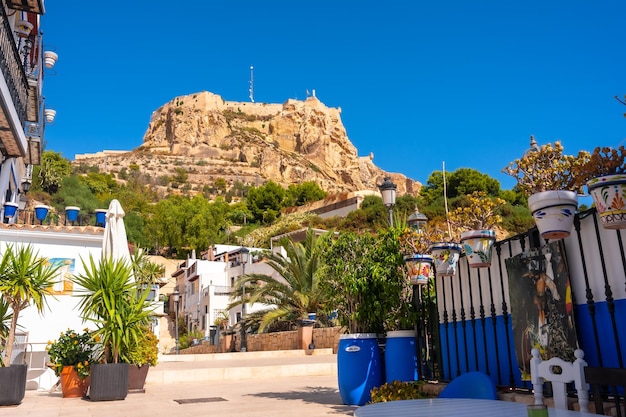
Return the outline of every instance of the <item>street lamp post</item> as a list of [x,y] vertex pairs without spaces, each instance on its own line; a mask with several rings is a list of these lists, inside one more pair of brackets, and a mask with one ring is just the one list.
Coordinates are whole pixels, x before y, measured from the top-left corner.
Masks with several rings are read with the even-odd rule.
[[384,206],[388,208],[389,214],[389,219],[390,227],[394,226],[393,225],[393,207],[396,201],[396,192],[397,186],[393,183],[389,177],[385,177],[383,183],[378,186],[382,196]]
[[[246,331],[245,321],[246,311],[246,307],[245,290],[246,286],[245,283],[242,283],[242,319],[241,328],[242,326],[241,335],[241,351],[244,352],[247,350]],[[245,267],[249,257],[249,250],[243,246],[240,251],[242,266],[242,278],[245,274]]]
[[177,356],[179,353],[179,344],[178,323],[178,310],[180,298],[180,294],[178,290],[178,288],[176,288],[173,293],[173,297],[175,306],[175,352]]

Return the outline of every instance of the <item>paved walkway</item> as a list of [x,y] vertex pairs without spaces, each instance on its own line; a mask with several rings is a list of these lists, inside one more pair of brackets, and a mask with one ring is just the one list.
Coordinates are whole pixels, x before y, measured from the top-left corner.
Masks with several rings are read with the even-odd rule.
[[130,393],[124,401],[92,402],[88,400],[76,398],[62,398],[60,391],[52,394],[38,391],[28,391],[21,405],[12,407],[0,407],[0,416],[5,417],[23,416],[36,417],[157,417],[162,416],[173,417],[177,416],[262,417],[288,417],[351,416],[356,407],[343,405],[338,392],[336,376],[299,376],[257,380],[251,379],[172,384],[147,384],[145,394]]

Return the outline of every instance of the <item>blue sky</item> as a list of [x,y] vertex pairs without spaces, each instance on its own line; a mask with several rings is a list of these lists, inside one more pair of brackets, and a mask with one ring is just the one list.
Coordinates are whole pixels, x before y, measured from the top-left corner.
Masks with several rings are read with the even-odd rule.
[[511,2],[498,0],[385,1],[320,0],[313,2],[285,0],[223,2],[195,1],[192,9],[175,8],[181,2],[133,0],[118,8],[104,1],[80,2],[48,1],[42,23],[44,45],[60,54],[56,67],[46,75],[44,89],[47,106],[57,110],[56,122],[46,127],[46,146],[72,160],[75,154],[111,149],[130,150],[141,145],[152,112],[177,96],[209,90],[230,101],[249,101],[250,65],[254,66],[255,102],[282,103],[290,98],[305,99],[307,90],[316,90],[317,97],[329,107],[341,107],[346,132],[361,156],[374,152],[374,163],[386,171],[402,173],[422,183],[444,163],[447,171],[469,166],[498,179],[506,190],[514,185],[514,179],[501,173],[501,169],[527,149],[531,133],[540,144],[561,140],[568,154],[598,146],[620,146],[626,139],[626,108],[612,97],[626,95],[626,65],[624,20],[626,4],[623,0],[588,1],[568,0]]

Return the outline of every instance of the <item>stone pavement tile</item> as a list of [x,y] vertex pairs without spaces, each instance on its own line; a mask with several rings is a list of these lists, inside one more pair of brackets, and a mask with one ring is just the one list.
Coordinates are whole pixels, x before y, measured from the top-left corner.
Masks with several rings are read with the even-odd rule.
[[[202,416],[207,415],[223,417],[286,417],[351,416],[356,407],[343,405],[338,392],[336,376],[299,376],[269,379],[230,381],[214,381],[201,383],[161,384],[147,385],[145,394],[129,394],[124,401],[100,402],[93,402],[81,399],[62,399],[60,393],[49,394],[44,392],[28,391],[22,404],[15,407],[0,407],[0,416],[5,417],[106,417],[151,417]],[[175,400],[184,400],[182,404]]]

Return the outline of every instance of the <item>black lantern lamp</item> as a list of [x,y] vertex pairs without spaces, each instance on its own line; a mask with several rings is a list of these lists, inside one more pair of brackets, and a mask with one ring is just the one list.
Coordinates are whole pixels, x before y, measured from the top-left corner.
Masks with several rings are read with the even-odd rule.
[[429,220],[427,216],[419,212],[417,205],[414,212],[408,217],[407,222],[409,227],[419,232],[423,229]]
[[385,177],[383,183],[380,185],[378,187],[381,193],[384,206],[388,208],[389,214],[389,218],[390,226],[393,226],[393,207],[396,201],[396,192],[397,186],[393,183],[389,177]]

